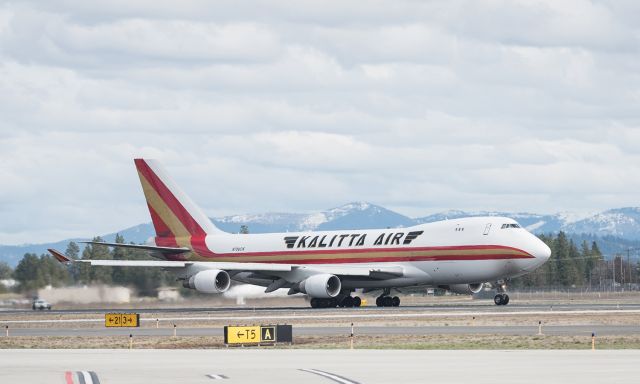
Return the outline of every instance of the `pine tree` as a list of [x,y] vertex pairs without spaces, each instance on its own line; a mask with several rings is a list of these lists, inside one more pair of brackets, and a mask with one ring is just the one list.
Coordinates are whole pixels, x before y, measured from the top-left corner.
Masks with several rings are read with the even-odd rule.
[[568,285],[567,272],[567,260],[569,256],[569,243],[565,233],[561,231],[552,243],[552,253],[550,261],[552,270],[553,279],[551,280],[551,284],[556,287],[563,287]]
[[0,280],[9,279],[12,277],[13,273],[13,269],[5,262],[0,262]]
[[70,258],[74,259],[78,259],[80,250],[79,246],[74,242],[72,240],[68,245],[65,252],[65,255]]
[[[100,266],[92,266],[85,264],[80,266],[79,278],[84,284],[97,283],[101,283],[108,284],[112,283],[112,267]],[[111,260],[112,257],[107,246],[96,244],[88,244],[85,248],[82,254],[82,259],[87,260]],[[96,237],[91,241],[98,242],[104,241],[99,237]]]
[[584,284],[584,262],[578,249],[573,240],[570,240],[569,245],[569,257],[567,261],[567,275],[566,277],[567,285],[572,287],[581,286]]
[[43,279],[43,275],[40,271],[40,261],[37,255],[32,253],[26,253],[17,266],[14,273],[14,277],[18,281],[20,290],[28,292],[29,291],[33,291],[46,285],[45,281]]
[[[70,258],[75,260],[79,258],[80,252],[80,248],[75,242],[71,241],[66,248],[65,255]],[[73,263],[67,267],[70,275],[71,280],[74,282],[79,282],[80,267],[77,263]]]
[[[127,277],[129,273],[130,267],[114,267],[112,273],[112,278],[114,283],[119,284],[125,284],[127,281]],[[118,247],[114,247],[111,253],[113,260],[127,260],[127,250],[123,248]],[[116,243],[123,244],[125,243],[124,237],[117,233],[115,240]]]

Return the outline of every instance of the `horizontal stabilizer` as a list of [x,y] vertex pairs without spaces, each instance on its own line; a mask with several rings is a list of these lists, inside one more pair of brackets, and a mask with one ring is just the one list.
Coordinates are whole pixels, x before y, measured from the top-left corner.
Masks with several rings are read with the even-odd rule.
[[58,251],[54,249],[48,249],[48,252],[61,263],[67,263],[72,261],[72,259],[68,258],[68,257]]

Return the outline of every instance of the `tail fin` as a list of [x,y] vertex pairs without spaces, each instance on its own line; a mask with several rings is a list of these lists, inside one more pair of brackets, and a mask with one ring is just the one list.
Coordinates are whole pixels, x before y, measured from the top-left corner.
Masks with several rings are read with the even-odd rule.
[[163,167],[156,160],[134,159],[155,230],[158,238],[202,238],[209,234],[223,233],[210,220],[176,184]]

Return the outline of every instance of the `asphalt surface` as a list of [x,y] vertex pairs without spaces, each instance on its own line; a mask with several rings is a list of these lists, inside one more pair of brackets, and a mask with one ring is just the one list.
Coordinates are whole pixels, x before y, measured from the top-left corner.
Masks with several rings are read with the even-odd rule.
[[[569,350],[527,351],[448,351],[382,350],[291,350],[235,349],[231,350],[0,350],[0,377],[3,383],[33,384],[38,383],[116,383],[141,384],[210,383],[215,379],[235,383],[292,383],[321,384],[340,383],[344,384],[411,383],[483,384],[544,383],[634,383],[640,376],[640,350],[573,351]],[[83,381],[77,380],[77,371],[83,375]]]
[[[222,336],[222,327],[196,327],[180,324],[185,321],[196,321],[204,324],[208,321],[235,323],[277,323],[286,322],[294,325],[294,336],[330,336],[349,335],[351,328],[342,326],[299,326],[296,321],[328,319],[343,322],[357,322],[359,318],[379,319],[388,323],[402,318],[455,317],[467,317],[487,315],[511,315],[530,316],[533,324],[529,326],[489,326],[485,324],[476,326],[471,322],[467,325],[445,326],[438,325],[418,326],[356,326],[355,334],[368,335],[494,334],[501,335],[537,335],[539,330],[536,325],[535,314],[552,314],[561,317],[566,314],[592,313],[614,315],[628,313],[640,315],[640,304],[620,304],[600,303],[551,305],[539,304],[520,304],[497,306],[484,302],[473,302],[462,304],[411,306],[392,308],[364,307],[358,308],[314,309],[306,307],[257,308],[249,307],[199,308],[153,308],[126,310],[120,309],[55,310],[51,311],[16,310],[0,312],[0,327],[10,326],[10,336],[53,336],[64,337],[129,336],[169,336],[173,334],[172,322],[178,323],[177,334],[183,336]],[[542,334],[567,336],[590,335],[640,335],[640,320],[634,325],[543,325]],[[101,323],[105,320],[94,315],[110,312],[122,312],[134,311],[141,314],[142,328],[110,328],[85,326],[89,323]],[[164,314],[161,328],[155,328],[155,318],[149,314]],[[56,314],[65,315],[65,319],[56,318]]]
[[[492,312],[497,310],[508,311],[538,311],[542,310],[557,311],[604,310],[640,310],[640,303],[623,303],[619,304],[607,303],[536,304],[523,304],[513,303],[506,306],[496,306],[490,301],[480,301],[464,304],[403,305],[399,307],[381,308],[374,306],[355,308],[336,308],[331,310],[337,313],[348,311],[366,312],[371,311],[382,311],[403,312],[421,310],[428,310],[433,312],[444,311],[463,311]],[[34,311],[29,308],[0,308],[0,315],[21,314],[45,315],[50,314],[100,314],[123,311],[134,311],[141,314],[158,313],[209,313],[232,312],[242,313],[251,312],[294,312],[301,313],[305,312],[314,313],[328,310],[326,309],[314,309],[306,306],[284,307],[265,307],[232,306],[228,307],[212,307],[140,308],[131,307],[125,308],[63,309],[55,309],[48,311]]]

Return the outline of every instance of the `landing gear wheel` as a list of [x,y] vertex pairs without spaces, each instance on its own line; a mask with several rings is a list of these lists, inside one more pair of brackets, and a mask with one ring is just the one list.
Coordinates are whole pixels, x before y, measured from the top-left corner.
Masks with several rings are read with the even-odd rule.
[[376,298],[376,304],[378,307],[382,307],[383,305],[383,296],[381,296]]
[[400,298],[398,296],[394,296],[392,299],[392,303],[391,303],[393,307],[398,307],[400,304]]
[[383,306],[387,307],[391,307],[393,305],[393,301],[392,297],[388,296],[385,296],[383,299]]
[[354,300],[351,296],[347,296],[342,299],[341,304],[344,308],[345,307],[349,308],[354,306]]
[[316,308],[320,307],[318,305],[318,299],[314,298],[311,298],[310,303],[310,304],[312,308]]
[[494,303],[497,305],[507,305],[509,302],[509,297],[508,295],[504,293],[499,293],[501,294],[497,294],[494,298]]
[[360,297],[356,296],[353,299],[353,306],[356,307],[360,307],[362,302]]

